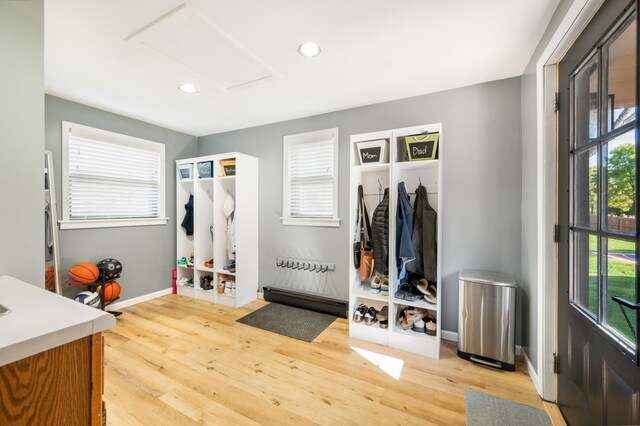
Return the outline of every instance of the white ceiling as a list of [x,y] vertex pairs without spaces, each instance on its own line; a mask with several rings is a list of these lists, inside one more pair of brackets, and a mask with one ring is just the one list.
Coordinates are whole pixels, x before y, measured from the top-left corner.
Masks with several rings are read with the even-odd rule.
[[[198,136],[238,129],[521,75],[539,40],[559,0],[233,0],[46,0],[45,5],[45,86],[47,93]],[[168,27],[174,32],[178,28],[200,28],[191,35],[177,34],[173,44],[169,33],[158,35],[142,29],[185,3],[185,9],[199,24]],[[311,39],[321,45],[321,56],[305,59],[297,54],[297,45]],[[216,71],[230,83],[263,75],[270,76],[257,82],[234,88],[216,81]],[[189,95],[177,90],[177,85],[189,81],[198,87],[199,94]],[[194,42],[188,50],[175,50],[186,40]],[[255,69],[239,69],[243,63],[255,64]],[[219,52],[221,45],[227,45],[227,52]],[[205,40],[202,31],[210,31]]]

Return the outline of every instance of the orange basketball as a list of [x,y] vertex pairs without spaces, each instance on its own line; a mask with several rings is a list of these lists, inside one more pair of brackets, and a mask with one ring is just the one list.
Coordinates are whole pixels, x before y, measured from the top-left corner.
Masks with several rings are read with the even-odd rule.
[[50,263],[45,265],[45,289],[49,290],[53,290],[55,286],[54,279],[55,274],[54,269],[54,265]]
[[94,283],[97,279],[99,274],[99,270],[94,264],[87,262],[82,262],[71,267],[68,272],[67,276],[67,280],[72,286],[79,287],[83,287],[89,284]]
[[[110,302],[116,300],[119,296],[121,292],[121,288],[120,284],[116,281],[112,281],[104,285],[104,291],[102,297],[105,303]],[[98,291],[100,294],[100,289]]]

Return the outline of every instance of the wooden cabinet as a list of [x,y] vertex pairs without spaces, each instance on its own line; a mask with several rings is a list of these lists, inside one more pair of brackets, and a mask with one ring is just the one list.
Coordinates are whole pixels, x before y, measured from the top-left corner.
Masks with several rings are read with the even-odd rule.
[[77,425],[101,425],[103,417],[103,333],[96,333],[0,367],[0,425],[35,425],[54,424]]

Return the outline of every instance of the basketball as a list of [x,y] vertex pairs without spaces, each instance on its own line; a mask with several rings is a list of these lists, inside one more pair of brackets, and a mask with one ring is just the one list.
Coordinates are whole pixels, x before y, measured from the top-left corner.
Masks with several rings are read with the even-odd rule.
[[77,287],[83,287],[87,285],[95,282],[99,275],[99,271],[96,266],[88,262],[82,262],[71,267],[68,272],[67,276],[67,280],[70,285]]
[[55,274],[54,269],[54,265],[51,263],[45,265],[45,289],[49,290],[53,290],[55,286],[54,278]]
[[119,296],[121,292],[121,288],[120,284],[116,281],[112,281],[104,285],[104,292],[102,292],[102,286],[97,287],[97,292],[101,294],[105,302],[105,303],[110,302],[116,300]]
[[76,295],[74,299],[79,302],[89,306],[96,307],[100,305],[100,297],[97,292],[83,291]]

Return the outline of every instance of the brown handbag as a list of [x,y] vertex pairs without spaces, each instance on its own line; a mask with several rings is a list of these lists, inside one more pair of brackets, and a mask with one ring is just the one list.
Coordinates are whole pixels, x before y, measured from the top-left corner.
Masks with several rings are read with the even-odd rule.
[[371,229],[370,222],[364,199],[362,184],[358,186],[358,206],[360,230],[360,257],[359,272],[360,280],[363,281],[369,280],[373,275],[374,267],[374,249],[371,238]]

